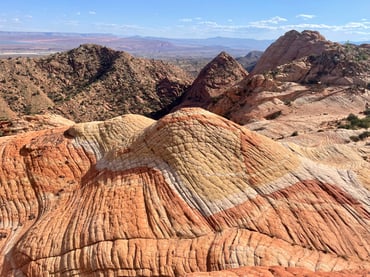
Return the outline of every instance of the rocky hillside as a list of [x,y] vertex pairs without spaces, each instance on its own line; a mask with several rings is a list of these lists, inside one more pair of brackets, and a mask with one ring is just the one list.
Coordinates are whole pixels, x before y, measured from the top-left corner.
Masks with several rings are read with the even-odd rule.
[[106,119],[125,113],[136,113],[151,115],[163,109],[167,109],[183,92],[190,84],[192,79],[182,69],[164,62],[134,57],[124,52],[115,51],[108,48],[95,45],[81,45],[80,47],[66,52],[54,54],[45,58],[12,58],[0,60],[0,118],[13,118],[22,114],[55,113],[75,121],[86,121]]
[[253,70],[256,65],[258,61],[261,57],[263,53],[263,51],[251,51],[245,56],[236,58],[237,61],[249,72],[253,71]]
[[366,274],[370,269],[370,195],[369,164],[351,150],[344,150],[339,146],[316,149],[300,147],[293,144],[281,144],[220,117],[200,109],[182,109],[157,121],[138,115],[126,115],[102,122],[84,123],[0,138],[1,159],[0,176],[0,276],[103,276],[183,276],[188,273],[224,271],[217,274],[240,276],[263,271],[308,274],[316,271],[320,274]]
[[[325,40],[319,33],[312,31],[305,31],[301,33],[290,31],[280,38],[266,50],[252,73],[235,83],[224,86],[217,91],[221,92],[203,107],[211,111],[277,140],[287,140],[302,143],[307,146],[335,143],[352,144],[359,146],[364,158],[370,159],[370,154],[366,146],[370,141],[365,125],[345,129],[340,127],[342,123],[351,113],[362,120],[370,107],[370,48],[367,44],[358,46],[347,43],[343,45]],[[363,139],[359,142],[352,143],[358,135]],[[261,69],[264,74],[257,74]],[[207,84],[207,79],[200,82]],[[211,80],[212,76],[206,77]]]
[[180,105],[176,106],[176,110],[182,107],[206,107],[213,102],[217,101],[219,97],[223,95],[225,90],[231,86],[235,85],[246,77],[249,73],[235,59],[225,52],[222,52],[217,56],[204,67],[190,87],[182,97]]

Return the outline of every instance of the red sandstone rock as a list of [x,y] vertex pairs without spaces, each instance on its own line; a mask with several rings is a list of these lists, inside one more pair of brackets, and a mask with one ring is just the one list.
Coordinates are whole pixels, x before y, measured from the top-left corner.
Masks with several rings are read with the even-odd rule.
[[365,164],[357,165],[339,164],[339,153],[336,157],[336,164],[329,164],[330,153],[325,153],[326,162],[316,160],[301,148],[288,147],[251,131],[232,122],[200,109],[183,109],[156,121],[137,115],[127,115],[103,122],[86,123],[0,138],[1,163],[0,172],[0,276],[184,276],[189,273],[212,272],[210,276],[240,276],[247,274],[258,276],[301,276],[305,274],[323,274],[345,270],[349,274],[366,274],[370,269],[370,219],[369,166]]
[[26,132],[47,129],[53,128],[61,126],[70,126],[75,124],[74,122],[63,117],[55,114],[46,114],[42,115],[28,115],[17,118],[10,120],[4,120],[0,121],[0,132],[2,136],[13,135]]
[[292,277],[296,276],[305,277],[349,277],[347,276],[356,277],[363,277],[368,276],[368,272],[366,270],[362,271],[352,272],[344,270],[345,271],[327,272],[321,272],[319,271],[313,272],[303,268],[287,267],[282,267],[278,266],[266,267],[259,266],[255,267],[243,267],[225,270],[219,271],[196,273],[192,273],[186,274],[187,277],[196,276],[216,276],[220,277],[223,276],[228,277],[247,276],[270,277]]
[[286,33],[268,47],[259,60],[252,72],[252,74],[260,74],[273,69],[280,65],[292,62],[294,60],[311,55],[320,54],[334,45],[334,43],[326,40],[321,34],[315,31],[306,31],[300,32],[293,30]]

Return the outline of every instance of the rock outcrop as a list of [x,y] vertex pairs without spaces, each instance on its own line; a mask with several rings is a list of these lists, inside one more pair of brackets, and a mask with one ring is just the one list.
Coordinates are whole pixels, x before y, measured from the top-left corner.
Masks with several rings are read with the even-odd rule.
[[370,192],[369,167],[367,162],[336,166],[341,159],[346,160],[345,153],[335,151],[336,164],[328,163],[332,152],[325,152],[325,157],[292,145],[283,145],[220,117],[200,109],[181,109],[157,121],[138,115],[126,115],[102,122],[84,123],[0,138],[1,163],[0,172],[0,276],[182,276],[188,273],[218,271],[226,277],[231,271],[240,276],[243,270],[258,274],[264,267],[289,268],[286,272],[309,271],[334,272],[344,270],[350,273],[366,274],[370,269]]
[[318,32],[314,31],[308,31],[299,32],[295,30],[291,30],[283,35],[278,40],[271,44],[261,56],[251,74],[261,74],[278,66],[306,56],[319,54],[336,44],[327,40]]
[[313,83],[320,83],[332,85],[359,85],[365,88],[370,80],[368,71],[370,51],[366,45],[357,46],[349,43],[344,44],[334,43],[325,39],[321,34],[315,31],[303,31],[302,33],[292,30],[283,35],[264,52],[251,74],[270,74],[277,80],[281,81]]
[[63,117],[58,115],[52,114],[45,114],[43,115],[33,115],[23,116],[16,119],[8,120],[4,120],[0,121],[0,132],[1,136],[7,136],[39,130],[50,129],[57,127],[64,126],[71,126],[76,123]]
[[258,63],[261,70],[257,68],[250,74],[242,80],[223,89],[221,94],[205,107],[209,111],[223,116],[237,123],[245,125],[252,129],[277,140],[299,135],[305,135],[305,145],[309,144],[318,145],[329,141],[337,143],[349,143],[355,136],[367,134],[365,129],[356,133],[350,131],[337,133],[338,123],[351,113],[362,118],[370,103],[370,48],[366,45],[357,46],[349,43],[341,44],[328,41],[316,31],[305,31],[301,33],[295,31],[290,31],[280,38],[266,50]]
[[276,80],[283,81],[318,84],[333,85],[352,85],[359,86],[363,88],[368,88],[368,84],[370,80],[369,68],[370,64],[370,49],[349,44],[344,45],[337,45],[331,49],[323,51],[321,54],[314,55],[310,55],[283,65],[276,67],[272,72]]
[[202,107],[204,108],[221,97],[223,93],[226,89],[244,79],[249,74],[235,59],[225,52],[222,52],[205,66],[201,71],[196,79],[183,96],[181,103],[174,110],[184,107]]

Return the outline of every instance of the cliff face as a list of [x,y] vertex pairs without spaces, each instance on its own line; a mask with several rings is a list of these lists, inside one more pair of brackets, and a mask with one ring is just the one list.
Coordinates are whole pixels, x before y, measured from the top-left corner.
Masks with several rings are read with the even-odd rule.
[[0,276],[99,276],[103,275],[130,276],[181,276],[188,273],[226,270],[232,268],[261,266],[302,267],[305,272],[319,270],[329,272],[343,270],[350,272],[365,272],[370,269],[370,215],[368,165],[365,161],[338,167],[338,161],[347,159],[347,153],[338,149],[322,149],[317,153],[292,145],[283,145],[201,109],[183,109],[156,121],[137,115],[126,115],[102,122],[94,122],[61,127],[1,138],[0,197]]

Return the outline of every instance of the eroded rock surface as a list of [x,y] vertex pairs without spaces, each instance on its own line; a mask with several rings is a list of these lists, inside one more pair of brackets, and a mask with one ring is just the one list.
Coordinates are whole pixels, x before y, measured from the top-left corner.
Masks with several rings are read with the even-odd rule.
[[344,270],[349,273],[366,274],[370,269],[370,218],[369,167],[367,163],[338,166],[339,158],[344,158],[345,152],[335,152],[337,163],[329,164],[330,152],[320,159],[315,157],[320,154],[291,144],[283,145],[211,113],[196,108],[180,110],[157,121],[138,115],[126,115],[102,122],[85,123],[0,138],[1,163],[0,172],[0,276],[180,276],[193,273],[227,270],[218,274],[241,276],[243,272],[258,275],[262,267],[291,268],[286,272],[334,272]]
[[295,30],[291,30],[283,35],[276,41],[269,46],[258,61],[252,72],[254,74],[260,74],[272,69],[280,65],[288,63],[300,58],[311,55],[319,54],[336,44],[327,40],[319,32],[306,30],[307,31],[299,32]]

